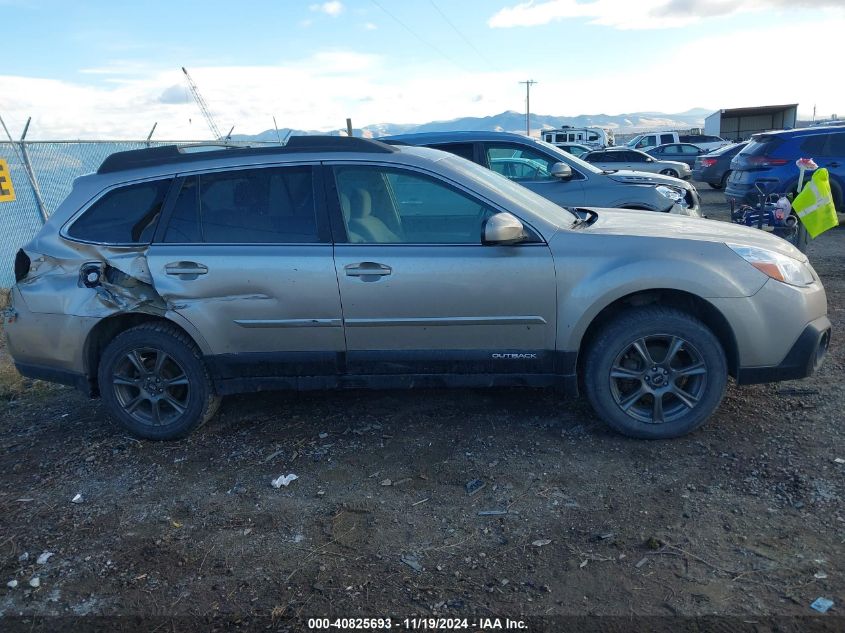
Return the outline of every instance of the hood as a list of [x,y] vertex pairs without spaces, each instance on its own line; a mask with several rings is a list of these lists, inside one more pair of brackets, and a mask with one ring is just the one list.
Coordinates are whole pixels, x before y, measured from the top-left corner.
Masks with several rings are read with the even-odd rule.
[[766,249],[776,252],[806,263],[807,257],[787,241],[761,230],[727,222],[644,211],[609,209],[594,209],[599,216],[593,223],[581,230],[591,233],[611,235],[621,235],[671,239],[705,241],[720,243],[730,243]]
[[606,175],[610,178],[618,182],[629,184],[656,185],[668,185],[683,189],[690,189],[692,185],[682,180],[669,176],[647,172],[628,170],[619,170]]

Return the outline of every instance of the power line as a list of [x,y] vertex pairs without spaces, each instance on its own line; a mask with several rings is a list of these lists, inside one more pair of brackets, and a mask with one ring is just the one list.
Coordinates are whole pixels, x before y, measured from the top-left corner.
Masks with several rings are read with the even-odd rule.
[[451,63],[465,72],[471,72],[453,59],[443,51],[426,40],[388,10],[377,0],[371,0],[375,5],[411,34],[424,44],[446,59]]
[[478,56],[485,64],[491,68],[495,68],[484,55],[457,27],[444,13],[433,0],[428,0],[432,6],[440,15],[443,19],[455,32]]

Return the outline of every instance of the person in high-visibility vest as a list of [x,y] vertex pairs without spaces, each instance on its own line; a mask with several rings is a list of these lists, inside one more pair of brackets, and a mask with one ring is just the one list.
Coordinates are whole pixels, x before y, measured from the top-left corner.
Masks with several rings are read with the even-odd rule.
[[811,237],[814,238],[828,229],[838,226],[838,218],[833,202],[828,171],[825,167],[815,171],[811,179],[796,197],[792,203],[793,209]]

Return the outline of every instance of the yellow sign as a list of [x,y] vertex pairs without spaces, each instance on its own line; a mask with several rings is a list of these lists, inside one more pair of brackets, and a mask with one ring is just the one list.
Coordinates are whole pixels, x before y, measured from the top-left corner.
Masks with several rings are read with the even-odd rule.
[[14,188],[12,184],[10,172],[7,161],[0,159],[0,202],[10,202],[16,199]]

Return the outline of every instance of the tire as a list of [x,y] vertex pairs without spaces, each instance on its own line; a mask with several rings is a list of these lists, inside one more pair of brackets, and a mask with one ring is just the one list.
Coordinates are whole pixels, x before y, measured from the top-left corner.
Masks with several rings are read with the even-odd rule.
[[101,356],[98,373],[101,397],[118,423],[135,436],[151,440],[171,440],[185,437],[212,417],[219,407],[220,399],[214,392],[208,372],[197,347],[186,334],[174,326],[164,323],[146,323],[122,332],[109,343]]
[[[613,429],[625,435],[646,439],[666,439],[682,436],[701,426],[720,404],[725,391],[728,371],[724,350],[715,335],[699,320],[677,309],[653,306],[626,310],[616,316],[592,340],[585,357],[585,390],[589,401],[596,413]],[[662,413],[663,421],[656,421]]]
[[660,174],[673,177],[678,178],[679,176],[678,172],[673,169],[668,168],[660,171]]
[[727,181],[730,175],[730,171],[728,169],[723,175],[719,183],[708,183],[711,188],[718,190],[722,190],[726,187]]

